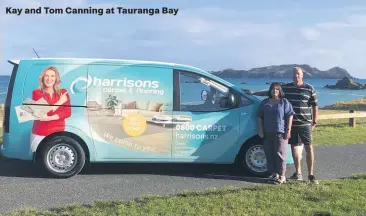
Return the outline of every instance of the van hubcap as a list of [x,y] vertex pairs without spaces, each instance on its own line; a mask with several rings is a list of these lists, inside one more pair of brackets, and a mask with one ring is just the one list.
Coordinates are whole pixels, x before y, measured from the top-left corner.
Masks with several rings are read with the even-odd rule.
[[246,163],[250,169],[256,172],[266,172],[267,170],[267,163],[265,153],[263,146],[259,145],[255,145],[255,146],[250,147],[246,154],[245,161],[246,159]]
[[67,172],[71,170],[75,167],[76,163],[76,157],[75,150],[71,147],[67,145],[60,144],[55,146],[50,149],[47,155],[47,161],[49,168],[56,172],[63,173]]

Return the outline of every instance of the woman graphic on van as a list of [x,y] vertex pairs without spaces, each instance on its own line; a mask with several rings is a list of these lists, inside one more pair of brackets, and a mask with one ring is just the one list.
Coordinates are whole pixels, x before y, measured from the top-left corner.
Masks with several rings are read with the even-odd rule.
[[51,66],[44,69],[38,78],[39,82],[39,88],[35,89],[32,93],[32,98],[35,102],[43,98],[49,105],[55,105],[50,107],[49,111],[45,114],[40,114],[34,113],[38,120],[34,120],[33,125],[31,136],[31,142],[32,150],[34,151],[41,140],[46,136],[55,132],[64,131],[65,127],[65,119],[71,116],[70,99],[67,90],[59,87],[61,81],[58,69],[55,67]]

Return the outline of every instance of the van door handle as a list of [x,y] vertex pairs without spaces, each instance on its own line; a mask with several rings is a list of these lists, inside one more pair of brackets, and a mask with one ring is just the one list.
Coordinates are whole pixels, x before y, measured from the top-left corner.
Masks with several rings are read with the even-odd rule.
[[246,115],[248,113],[241,113],[242,116]]

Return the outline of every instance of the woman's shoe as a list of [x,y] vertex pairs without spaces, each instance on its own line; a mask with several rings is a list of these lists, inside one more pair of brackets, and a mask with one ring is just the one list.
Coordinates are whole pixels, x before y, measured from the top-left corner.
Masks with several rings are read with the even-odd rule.
[[268,177],[269,178],[268,182],[272,182],[277,180],[278,176],[279,175],[273,174]]
[[274,183],[275,184],[282,184],[286,183],[286,177],[285,176],[281,176],[275,180]]

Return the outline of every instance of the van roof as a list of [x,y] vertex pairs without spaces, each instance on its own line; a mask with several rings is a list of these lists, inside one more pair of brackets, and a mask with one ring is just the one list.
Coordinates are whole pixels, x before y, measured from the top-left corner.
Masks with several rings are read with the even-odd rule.
[[[210,73],[209,72],[199,68],[187,65],[168,62],[153,61],[141,60],[118,59],[113,59],[95,58],[29,58],[31,59],[9,60],[8,61],[13,64],[19,64],[21,60],[22,61],[45,61],[49,60],[58,61],[78,61],[84,63],[89,63],[96,62],[100,63],[107,62],[116,62],[128,64],[147,64],[161,66],[166,66],[184,70],[184,69],[191,70],[201,73],[209,77],[213,78],[214,76]],[[215,76],[218,79],[225,84],[230,86],[234,86],[233,84],[227,81]]]
[[72,61],[93,62],[118,62],[122,63],[139,64],[148,64],[166,66],[170,66],[174,67],[179,66],[193,69],[201,71],[205,71],[202,69],[187,65],[174,63],[169,62],[155,61],[142,60],[122,59],[114,59],[94,58],[30,58],[30,59],[10,60],[9,61],[14,63],[18,65],[20,61],[33,61],[52,60],[57,60]]

